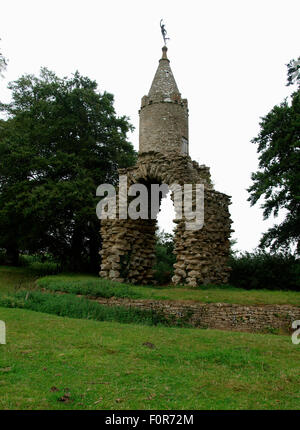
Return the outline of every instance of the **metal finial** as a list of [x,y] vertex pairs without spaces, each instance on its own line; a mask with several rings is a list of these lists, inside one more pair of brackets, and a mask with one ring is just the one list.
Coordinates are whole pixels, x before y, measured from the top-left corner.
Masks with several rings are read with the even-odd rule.
[[165,28],[165,26],[166,25],[162,24],[163,19],[160,20],[160,25],[161,31],[163,38],[165,46],[167,42],[166,41],[171,39],[167,37],[166,38],[167,32]]

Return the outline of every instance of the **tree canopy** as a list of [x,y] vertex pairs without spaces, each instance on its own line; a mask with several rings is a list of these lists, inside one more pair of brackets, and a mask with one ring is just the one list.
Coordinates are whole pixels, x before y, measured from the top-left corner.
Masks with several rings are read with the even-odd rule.
[[72,270],[85,269],[85,264],[95,269],[99,265],[100,227],[95,211],[98,199],[95,194],[97,186],[103,183],[116,183],[118,176],[117,168],[134,164],[136,155],[132,145],[127,140],[127,132],[132,129],[127,117],[117,117],[113,105],[113,95],[107,92],[99,93],[95,82],[77,72],[70,78],[60,78],[53,72],[43,67],[39,77],[32,75],[25,75],[8,86],[12,92],[12,103],[0,105],[7,118],[0,123],[0,247],[6,250],[12,261],[16,262],[19,251],[50,253],[63,264],[69,264]]
[[257,151],[259,155],[259,170],[251,175],[253,182],[248,190],[250,194],[249,200],[253,206],[262,196],[264,200],[262,205],[264,217],[268,218],[272,213],[276,217],[281,209],[285,209],[286,214],[284,219],[280,224],[276,224],[263,234],[260,244],[262,248],[267,247],[274,251],[278,249],[287,250],[294,244],[299,255],[300,251],[300,125],[300,63],[299,58],[297,61],[293,60],[288,64],[288,85],[297,85],[296,90],[291,94],[290,101],[286,98],[279,106],[275,106],[260,122],[260,131],[257,137],[252,140],[257,146]]

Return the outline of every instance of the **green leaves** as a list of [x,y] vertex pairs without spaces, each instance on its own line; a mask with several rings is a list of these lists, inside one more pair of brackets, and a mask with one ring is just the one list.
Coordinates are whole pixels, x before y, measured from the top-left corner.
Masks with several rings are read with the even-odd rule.
[[280,224],[276,225],[265,233],[261,241],[261,247],[271,247],[272,251],[278,248],[288,249],[292,244],[296,244],[298,253],[300,252],[300,204],[299,200],[300,192],[300,174],[299,170],[300,162],[300,90],[292,94],[290,103],[286,100],[278,106],[274,107],[261,121],[260,125],[261,129],[259,135],[253,139],[253,143],[257,144],[257,151],[259,155],[259,170],[252,174],[253,183],[248,190],[250,194],[249,200],[253,206],[261,198],[265,199],[261,206],[264,210],[264,217],[268,218],[271,214],[277,216],[281,209],[288,211],[285,220]]
[[98,250],[100,245],[99,222],[94,211],[98,200],[95,195],[97,186],[106,182],[115,183],[118,177],[118,168],[134,164],[136,155],[132,145],[126,140],[127,132],[132,129],[126,117],[117,117],[113,105],[113,96],[106,92],[102,94],[97,91],[97,83],[80,75],[78,71],[70,78],[58,78],[54,73],[43,67],[39,77],[32,75],[25,75],[9,85],[12,92],[12,102],[6,105],[2,104],[1,109],[8,117],[8,121],[0,121],[0,247],[6,248],[13,242],[15,248],[34,252],[45,251],[52,253],[61,263],[69,265],[71,269],[82,268],[93,260],[94,270],[99,265]]

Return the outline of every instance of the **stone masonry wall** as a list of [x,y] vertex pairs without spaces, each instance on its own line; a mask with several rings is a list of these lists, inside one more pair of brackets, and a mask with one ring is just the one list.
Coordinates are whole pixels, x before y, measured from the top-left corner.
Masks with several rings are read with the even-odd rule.
[[128,282],[134,284],[148,284],[152,282],[153,278],[153,272],[152,268],[155,261],[155,236],[156,224],[155,220],[129,220],[108,220],[102,221],[101,232],[103,243],[102,249],[100,253],[102,257],[100,276],[109,279],[119,282]]
[[201,303],[189,301],[174,301],[142,300],[122,299],[112,298],[108,299],[102,298],[94,299],[99,303],[109,305],[117,305],[155,311],[160,313],[171,321],[175,319],[186,323],[195,327],[201,328],[220,329],[247,332],[252,332],[287,333],[292,331],[291,326],[292,321],[296,320],[300,320],[300,307],[289,305],[245,305],[221,303]]

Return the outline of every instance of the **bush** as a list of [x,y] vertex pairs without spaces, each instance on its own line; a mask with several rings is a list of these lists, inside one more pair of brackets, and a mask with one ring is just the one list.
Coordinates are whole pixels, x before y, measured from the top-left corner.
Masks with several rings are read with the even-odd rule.
[[44,276],[53,275],[57,274],[61,272],[61,268],[59,264],[54,261],[49,255],[42,254],[30,255],[24,254],[19,256],[19,265],[23,267],[27,267],[34,275],[39,276]]
[[19,265],[25,267],[27,267],[36,262],[42,263],[50,261],[50,259],[48,259],[43,255],[33,255],[23,254],[19,256]]
[[174,272],[173,264],[175,263],[176,259],[175,255],[173,254],[174,244],[173,236],[170,234],[162,232],[158,236],[155,250],[156,252],[156,262],[154,266],[154,278],[159,285],[165,285],[170,283],[172,277]]
[[44,262],[46,263],[38,262],[34,262],[30,264],[29,265],[29,270],[38,276],[42,276],[55,275],[61,272],[61,269],[58,263],[50,262]]
[[[61,272],[61,266],[52,259],[51,256],[43,254],[44,255],[33,255],[23,254],[19,256],[19,262],[18,266],[25,267],[31,272],[35,275],[40,277],[42,276],[53,275],[57,274]],[[4,250],[0,250],[0,265],[6,265],[8,264],[7,260],[7,256]]]
[[265,252],[257,251],[253,253],[244,253],[239,256],[235,256],[231,257],[230,265],[232,269],[229,282],[234,286],[246,289],[259,289],[282,290],[293,290],[300,291],[300,261],[294,255],[280,253],[276,254],[269,254]]

